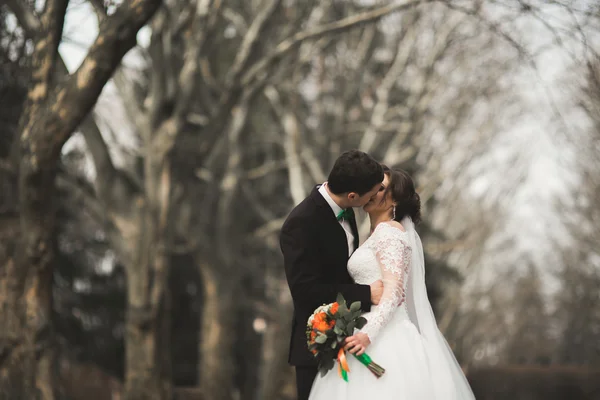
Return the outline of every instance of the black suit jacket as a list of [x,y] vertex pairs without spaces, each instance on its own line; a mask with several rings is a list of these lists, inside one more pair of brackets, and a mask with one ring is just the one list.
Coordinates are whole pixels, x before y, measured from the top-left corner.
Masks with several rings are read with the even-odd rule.
[[[337,292],[342,293],[349,304],[354,301],[361,301],[362,310],[368,312],[371,306],[370,286],[355,284],[347,271],[348,253],[347,237],[331,208],[316,187],[307,198],[294,208],[283,225],[280,238],[280,244],[284,259],[286,275],[293,299],[294,311],[288,363],[297,366],[316,366],[316,360],[308,350],[305,333],[307,320],[317,307],[336,301]],[[355,239],[355,249],[358,244],[358,234],[355,222],[351,224]]]

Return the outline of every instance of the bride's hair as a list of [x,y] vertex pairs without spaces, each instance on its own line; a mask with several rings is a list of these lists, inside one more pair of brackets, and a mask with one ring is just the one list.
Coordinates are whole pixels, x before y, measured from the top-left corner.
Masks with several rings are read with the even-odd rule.
[[399,169],[392,169],[383,164],[382,165],[384,173],[389,179],[389,183],[385,190],[384,200],[389,192],[393,200],[397,203],[395,213],[395,220],[399,222],[406,216],[410,216],[416,226],[421,220],[421,202],[419,194],[416,191],[414,181],[406,171]]

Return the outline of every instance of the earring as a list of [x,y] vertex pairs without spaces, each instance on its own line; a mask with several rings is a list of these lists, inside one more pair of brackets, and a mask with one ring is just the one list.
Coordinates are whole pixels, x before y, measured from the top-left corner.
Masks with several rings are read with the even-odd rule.
[[392,220],[396,220],[396,207],[394,204],[393,209],[393,215]]

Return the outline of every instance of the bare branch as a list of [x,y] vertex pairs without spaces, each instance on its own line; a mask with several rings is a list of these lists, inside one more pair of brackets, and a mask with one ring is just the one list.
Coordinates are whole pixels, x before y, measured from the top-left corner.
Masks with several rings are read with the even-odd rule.
[[259,13],[252,23],[239,48],[232,66],[227,74],[226,81],[226,85],[229,87],[233,86],[237,81],[243,70],[245,68],[254,48],[261,38],[260,36],[264,29],[266,24],[273,15],[281,3],[281,0],[267,0],[268,3],[262,7]]
[[440,2],[450,9],[455,10],[474,17],[489,29],[489,30],[505,40],[516,50],[521,57],[532,62],[534,62],[529,53],[529,52],[508,33],[503,30],[498,24],[488,20],[481,15],[478,9],[470,9],[466,7],[455,4],[449,1]]
[[260,238],[264,238],[280,230],[282,225],[286,218],[278,218],[280,219],[275,219],[268,222],[257,229],[253,233],[256,237]]
[[85,139],[88,149],[92,155],[94,162],[97,174],[103,177],[97,181],[107,184],[111,182],[114,175],[115,171],[109,152],[108,148],[96,123],[91,113],[83,121],[81,125],[81,131]]
[[312,147],[306,146],[301,152],[300,156],[304,162],[307,169],[312,178],[313,182],[323,182],[326,180],[327,176],[321,166],[321,162],[317,158],[314,153]]
[[[92,115],[88,114],[79,128],[85,139],[88,147],[93,157],[97,173],[103,175],[99,182],[103,182],[105,185],[111,182],[115,171],[106,144]],[[21,2],[17,2],[13,0],[6,0],[15,14],[23,14],[25,19],[30,20],[25,30],[32,28],[35,32],[41,27],[41,23],[32,12]],[[62,58],[58,55],[56,66],[56,73],[62,77],[70,75]]]
[[279,44],[274,51],[257,62],[245,73],[241,80],[242,87],[244,86],[261,74],[265,74],[271,65],[275,64],[279,60],[306,40],[317,39],[325,35],[330,34],[340,33],[361,25],[377,21],[389,14],[422,4],[423,0],[412,0],[404,3],[389,5],[366,12],[352,16],[305,31],[299,32],[290,38],[286,39]]
[[[200,0],[197,4],[196,16],[192,25],[192,39],[187,42],[186,47],[186,52],[184,58],[184,64],[179,75],[179,86],[181,90],[178,97],[174,115],[175,123],[180,123],[184,121],[187,112],[192,102],[191,98],[196,91],[198,78],[196,76],[198,71],[202,52],[207,38],[215,26],[217,21],[218,12],[222,4],[222,0]],[[201,71],[207,76],[206,65]]]
[[355,78],[350,81],[350,87],[346,92],[344,96],[344,107],[347,108],[348,104],[354,97],[360,88],[362,81],[362,77],[368,64],[367,59],[371,56],[375,35],[378,28],[374,25],[370,25],[365,28],[360,41],[357,47],[356,53],[357,53],[356,63],[357,67],[353,73]]
[[211,89],[215,89],[219,86],[217,81],[214,75],[211,71],[210,64],[207,57],[201,57],[199,63],[200,67],[200,71],[205,82]]
[[7,4],[8,8],[12,11],[20,25],[24,29],[28,36],[32,37],[35,33],[39,31],[41,27],[41,23],[32,10],[27,6],[26,2],[19,0],[2,0]]
[[270,173],[281,169],[286,167],[285,161],[271,161],[257,167],[247,170],[246,174],[246,178],[251,180],[256,179],[262,178]]
[[94,9],[97,15],[99,21],[101,21],[106,15],[106,9],[103,0],[87,0],[90,2]]
[[[43,144],[42,149],[37,149],[37,156],[36,167],[47,168],[49,164],[53,165],[59,154],[61,148],[76,126],[69,130],[68,134],[62,130],[64,138],[57,146],[48,138],[56,135],[56,131],[61,131],[60,117],[59,110],[54,108],[50,113],[45,109],[50,96],[54,94],[52,82],[54,77],[58,55],[58,46],[61,40],[68,0],[47,0],[44,11],[40,19],[40,32],[36,33],[35,50],[32,55],[32,70],[31,81],[24,109],[20,119],[20,140],[16,140],[13,149],[13,156],[18,152],[19,147],[27,149],[23,153],[32,153],[29,149],[36,146],[36,139],[38,144]],[[31,117],[43,114],[49,114],[44,122],[40,122],[40,117]],[[50,103],[56,106],[56,102],[51,100]],[[36,133],[38,137],[30,141]],[[43,125],[42,129],[35,130]]]
[[409,58],[416,43],[415,37],[417,33],[414,19],[408,26],[408,31],[399,41],[395,59],[376,91],[377,101],[373,109],[369,126],[366,130],[360,142],[359,149],[366,152],[370,152],[373,145],[375,144],[378,132],[385,122],[385,116],[389,107],[389,92],[396,83],[398,78],[406,68]]
[[151,64],[157,67],[151,69],[149,91],[147,96],[144,101],[145,108],[147,109],[144,120],[149,123],[138,132],[146,143],[150,143],[152,136],[152,132],[156,127],[162,123],[165,116],[163,112],[165,103],[168,101],[168,97],[175,95],[169,92],[167,80],[171,78],[169,69],[170,57],[166,54],[165,43],[171,40],[167,23],[168,16],[166,10],[160,10],[152,21],[151,26],[152,31],[151,40],[151,45],[148,51]]
[[70,135],[92,108],[104,85],[112,75],[125,53],[135,45],[137,32],[155,12],[161,3],[161,0],[139,0],[137,1],[123,3],[113,15],[103,21],[100,25],[98,37],[90,49],[87,56],[75,74],[62,85],[57,91],[56,102],[52,105],[52,110],[62,122],[62,129],[52,137],[51,151],[57,153]]
[[233,114],[233,119],[230,124],[227,136],[228,140],[229,152],[226,168],[220,187],[221,195],[218,208],[217,236],[221,255],[228,263],[232,260],[227,244],[227,236],[230,231],[232,216],[230,211],[232,203],[234,199],[241,173],[242,149],[239,138],[246,123],[248,115],[250,101],[253,95],[252,93],[246,93],[232,112]]
[[229,7],[224,7],[222,14],[224,18],[232,23],[235,27],[242,35],[246,35],[248,30],[248,26],[243,16],[238,13],[233,9]]
[[53,66],[57,56],[58,49],[62,36],[64,24],[64,20],[69,2],[69,0],[47,0],[44,5],[44,10],[41,15],[40,21],[43,32],[46,36],[44,41],[38,41],[36,49],[39,53],[41,45],[39,44],[46,42],[48,43],[48,50],[52,56]]
[[[58,47],[62,37],[63,28],[65,15],[68,4],[68,0],[48,0],[45,5],[45,9],[40,19],[40,34],[45,36],[36,41],[35,48],[32,57],[32,87],[29,92],[28,99],[34,108],[39,106],[47,97],[50,92],[49,82],[51,82],[55,69],[55,63],[58,56]],[[36,121],[26,121],[24,125],[26,128],[24,133],[24,137],[35,122]]]
[[434,47],[429,53],[430,55],[425,65],[422,87],[409,96],[406,102],[408,107],[412,110],[410,120],[400,124],[396,134],[389,145],[387,151],[384,156],[384,162],[390,165],[395,165],[406,162],[417,154],[417,149],[420,147],[418,143],[405,144],[407,138],[411,137],[415,140],[419,140],[422,135],[409,135],[422,129],[423,119],[431,101],[433,100],[437,83],[435,72],[435,66],[443,57],[449,49],[452,36],[455,31],[461,24],[465,17],[460,15],[446,19],[444,24],[440,30],[436,35],[436,39]]
[[285,134],[283,141],[283,145],[286,159],[288,166],[288,174],[291,193],[294,205],[298,204],[305,198],[307,194],[304,188],[302,166],[299,155],[298,147],[299,137],[299,126],[295,115],[288,109],[281,107],[281,102],[279,92],[272,86],[268,86],[264,91],[265,96],[269,99],[271,106],[278,117]]

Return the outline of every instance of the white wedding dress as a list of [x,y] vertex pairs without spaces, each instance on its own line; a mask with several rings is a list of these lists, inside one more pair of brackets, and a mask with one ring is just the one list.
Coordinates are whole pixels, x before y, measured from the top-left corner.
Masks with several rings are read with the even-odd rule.
[[390,223],[380,223],[369,238],[353,254],[348,263],[349,272],[356,283],[369,284],[380,279],[384,282],[384,289],[380,304],[364,315],[368,322],[361,331],[368,334],[371,342],[366,351],[373,361],[386,369],[385,375],[378,379],[364,366],[351,355],[347,354],[349,368],[348,383],[337,374],[337,365],[322,378],[319,373],[313,385],[309,400],[470,400],[475,398],[452,353],[438,329],[426,296],[421,242],[409,218],[402,221],[403,227],[408,228],[404,231]]

